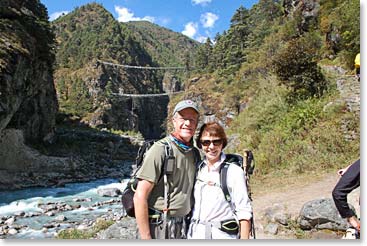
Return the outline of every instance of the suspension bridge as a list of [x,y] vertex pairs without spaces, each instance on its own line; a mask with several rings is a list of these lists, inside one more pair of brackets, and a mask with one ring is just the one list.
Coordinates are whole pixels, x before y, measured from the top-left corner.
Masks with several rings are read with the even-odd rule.
[[138,69],[155,70],[186,70],[189,68],[185,67],[156,67],[142,66],[138,66],[122,64],[118,64],[104,61],[100,60],[97,60],[97,65],[98,67],[98,63],[112,66],[125,68],[132,69]]
[[[99,64],[102,64],[110,66],[132,69],[161,70],[187,70],[187,67],[158,67],[140,66],[136,66],[123,64],[119,64],[100,60],[97,60],[97,64],[96,65],[98,68]],[[149,94],[138,94],[118,93],[111,93],[113,96],[137,98],[138,97],[156,97],[169,96],[177,94],[184,92],[185,91],[178,91],[174,92],[165,93]]]

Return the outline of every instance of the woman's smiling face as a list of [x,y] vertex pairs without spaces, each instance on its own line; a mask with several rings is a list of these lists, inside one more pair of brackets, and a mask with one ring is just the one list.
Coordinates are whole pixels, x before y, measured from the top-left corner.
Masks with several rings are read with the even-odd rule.
[[216,162],[220,159],[221,152],[223,148],[223,142],[221,138],[214,136],[210,136],[209,132],[204,131],[200,140],[201,141],[202,149],[204,152],[207,159],[210,164],[214,164]]

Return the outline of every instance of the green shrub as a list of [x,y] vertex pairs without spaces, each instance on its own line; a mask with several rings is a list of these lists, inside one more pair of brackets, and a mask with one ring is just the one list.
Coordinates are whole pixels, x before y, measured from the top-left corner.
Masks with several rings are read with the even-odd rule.
[[302,99],[314,96],[321,97],[327,88],[327,83],[321,71],[317,64],[317,48],[319,47],[317,38],[310,35],[308,36],[291,40],[279,50],[277,55],[273,59],[273,64],[274,70],[281,83],[285,85],[292,90],[290,94],[293,100],[298,98]]
[[94,238],[99,231],[107,229],[110,226],[115,223],[112,221],[101,219],[97,219],[97,220],[91,229],[85,230],[79,230],[74,228],[72,229],[66,229],[59,232],[57,236],[58,239],[89,239]]

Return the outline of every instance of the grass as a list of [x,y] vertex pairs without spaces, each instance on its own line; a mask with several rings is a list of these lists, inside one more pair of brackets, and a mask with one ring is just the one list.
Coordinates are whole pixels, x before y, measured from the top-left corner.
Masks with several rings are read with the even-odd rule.
[[[235,152],[240,153],[244,149],[252,149],[256,162],[256,179],[263,180],[270,176],[282,182],[283,177],[290,176],[308,175],[318,172],[333,170],[346,165],[359,157],[359,139],[347,140],[341,126],[347,123],[359,136],[359,119],[352,113],[346,111],[344,104],[339,102],[339,94],[334,86],[322,97],[303,100],[297,100],[291,103],[287,101],[285,90],[277,85],[275,78],[271,81],[265,78],[260,78],[257,83],[259,89],[247,109],[240,113],[227,130],[227,134],[239,136],[235,148],[227,149],[226,152]],[[334,85],[332,77],[329,84]],[[270,84],[272,90],[268,89]]]
[[95,237],[99,231],[107,229],[110,226],[115,223],[113,221],[101,219],[98,219],[95,223],[92,228],[85,230],[79,230],[74,228],[72,229],[66,229],[59,232],[56,238],[59,239],[91,239]]

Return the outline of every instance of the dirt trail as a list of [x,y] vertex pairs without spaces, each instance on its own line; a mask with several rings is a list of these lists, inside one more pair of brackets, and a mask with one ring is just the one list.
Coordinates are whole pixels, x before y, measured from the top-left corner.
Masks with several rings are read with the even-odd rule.
[[[316,199],[327,198],[332,198],[332,191],[339,178],[340,177],[336,174],[325,174],[316,181],[309,180],[305,181],[301,179],[297,180],[296,184],[291,184],[281,187],[273,187],[272,191],[266,192],[262,191],[258,196],[255,189],[253,192],[253,205],[256,231],[257,235],[256,234],[257,239],[281,239],[292,238],[284,235],[272,235],[264,233],[263,231],[265,223],[263,218],[266,208],[274,206],[274,204],[283,204],[286,208],[287,212],[294,218],[298,216],[304,204],[309,201]],[[359,189],[350,194],[347,201],[354,205],[358,212],[359,208],[358,203],[359,193]]]

